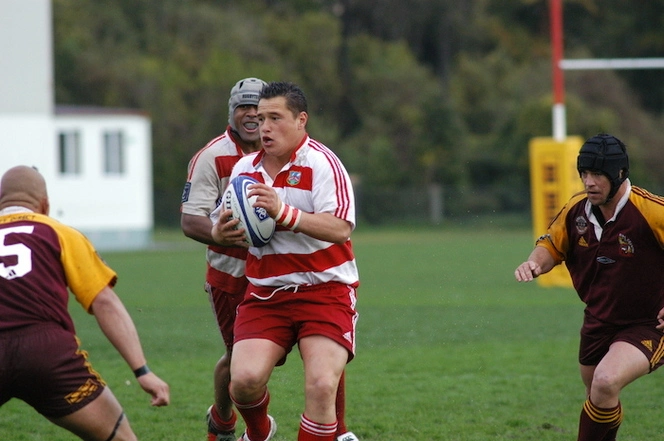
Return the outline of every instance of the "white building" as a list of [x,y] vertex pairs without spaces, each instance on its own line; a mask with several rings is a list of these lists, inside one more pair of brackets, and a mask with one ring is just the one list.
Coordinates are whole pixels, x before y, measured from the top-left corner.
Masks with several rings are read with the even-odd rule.
[[17,165],[36,166],[47,181],[53,217],[80,230],[89,237],[98,249],[129,249],[144,248],[151,243],[153,227],[151,124],[149,117],[142,112],[123,109],[59,106],[54,104],[53,33],[51,0],[2,0],[0,16],[0,174]]

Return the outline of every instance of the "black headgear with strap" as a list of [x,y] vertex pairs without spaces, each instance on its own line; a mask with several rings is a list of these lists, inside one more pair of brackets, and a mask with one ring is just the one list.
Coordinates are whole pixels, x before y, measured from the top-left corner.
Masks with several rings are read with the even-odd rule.
[[611,183],[611,189],[607,201],[611,199],[617,192],[621,184],[629,176],[629,162],[625,145],[618,139],[612,135],[604,134],[598,134],[585,142],[581,148],[577,160],[577,169],[580,175],[583,170],[599,171],[608,177]]

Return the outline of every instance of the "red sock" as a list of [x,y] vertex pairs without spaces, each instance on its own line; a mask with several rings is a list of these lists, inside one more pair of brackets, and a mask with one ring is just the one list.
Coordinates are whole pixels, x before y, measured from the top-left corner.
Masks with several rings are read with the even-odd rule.
[[219,415],[216,406],[213,405],[211,409],[211,417],[212,425],[217,431],[224,432],[229,432],[234,430],[236,425],[237,417],[236,413],[231,409],[232,414],[230,420],[224,421]]
[[335,405],[336,405],[337,428],[336,435],[338,436],[343,434],[348,431],[345,423],[345,369],[342,373],[340,378],[337,392]]
[[243,417],[246,427],[246,432],[250,440],[264,440],[268,437],[270,430],[270,422],[267,416],[268,405],[270,400],[269,392],[267,388],[264,394],[258,401],[251,403],[238,403],[233,396],[231,398],[238,411]]
[[588,398],[584,404],[581,414],[580,419],[578,437],[577,441],[583,441],[610,440],[614,439],[623,417],[622,409],[620,403],[615,407],[608,409],[597,408]]
[[310,420],[303,415],[302,415],[297,441],[334,441],[337,423],[329,424],[324,424],[316,423]]

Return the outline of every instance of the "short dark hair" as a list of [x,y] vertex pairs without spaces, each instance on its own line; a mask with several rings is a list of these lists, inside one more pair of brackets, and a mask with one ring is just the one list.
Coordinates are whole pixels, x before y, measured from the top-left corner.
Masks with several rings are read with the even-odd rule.
[[295,84],[290,82],[271,82],[264,86],[260,93],[260,99],[268,99],[283,96],[286,100],[286,107],[296,116],[301,112],[308,112],[308,107],[306,97],[301,88]]

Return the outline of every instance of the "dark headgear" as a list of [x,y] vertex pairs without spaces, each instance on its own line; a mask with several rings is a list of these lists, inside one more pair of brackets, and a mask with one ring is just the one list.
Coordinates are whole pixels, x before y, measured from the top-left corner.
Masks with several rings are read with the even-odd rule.
[[[592,170],[601,172],[608,177],[611,183],[611,190],[608,196],[608,201],[617,193],[618,189],[624,180],[628,177],[629,171],[629,162],[625,145],[618,139],[612,135],[604,134],[598,134],[585,142],[581,148],[577,160],[577,169],[580,175],[583,170]],[[623,172],[621,176],[621,169]]]

